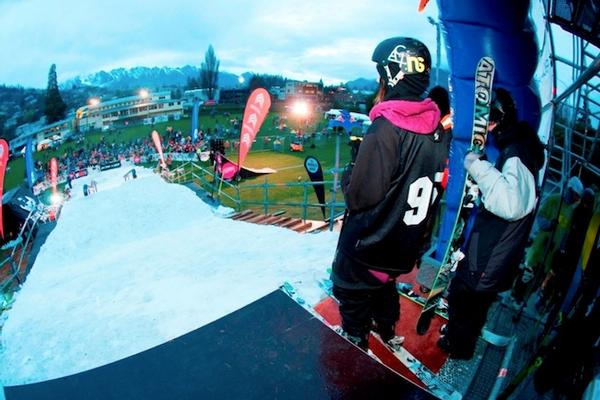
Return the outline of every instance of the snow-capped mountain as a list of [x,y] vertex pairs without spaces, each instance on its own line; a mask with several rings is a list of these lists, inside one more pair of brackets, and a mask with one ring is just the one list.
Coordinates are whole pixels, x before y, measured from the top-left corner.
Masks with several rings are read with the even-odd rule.
[[[185,86],[189,78],[199,79],[200,69],[194,66],[187,65],[182,67],[136,67],[128,69],[124,68],[120,68],[114,69],[108,72],[102,71],[83,76],[78,76],[63,83],[60,87],[67,88],[89,86],[120,90],[135,89],[141,87],[180,87]],[[220,71],[218,84],[222,88],[234,88],[238,83],[238,76],[229,72]]]
[[[359,78],[347,82],[346,85],[349,89],[358,90],[366,90],[373,91],[377,90],[378,83],[375,78],[368,79],[364,78]],[[440,69],[438,78],[440,82],[436,82],[436,68],[432,68],[430,76],[430,87],[438,84],[442,86],[448,87],[449,71],[442,69]]]

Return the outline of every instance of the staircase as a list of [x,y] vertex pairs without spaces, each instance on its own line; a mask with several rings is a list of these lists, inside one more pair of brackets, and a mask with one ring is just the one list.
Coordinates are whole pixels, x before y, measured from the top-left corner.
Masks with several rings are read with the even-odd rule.
[[[286,211],[281,211],[270,214],[261,214],[251,210],[245,210],[235,214],[230,218],[233,220],[262,225],[269,225],[276,226],[292,230],[298,233],[316,233],[329,229],[329,220],[323,221],[305,220],[284,215]],[[339,231],[342,222],[343,216],[341,216],[335,219],[333,229]]]

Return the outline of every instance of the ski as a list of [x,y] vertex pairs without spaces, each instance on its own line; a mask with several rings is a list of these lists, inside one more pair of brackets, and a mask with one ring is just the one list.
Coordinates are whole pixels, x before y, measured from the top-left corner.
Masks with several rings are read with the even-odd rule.
[[[438,272],[427,300],[417,323],[417,334],[424,335],[428,330],[437,307],[451,279],[451,273],[455,270],[458,263],[464,256],[461,249],[469,228],[467,225],[470,217],[477,206],[478,200],[478,190],[477,185],[470,176],[466,174],[460,202],[460,208],[457,213],[452,233]],[[487,135],[492,96],[492,89],[495,70],[495,61],[490,57],[482,57],[478,62],[475,75],[474,110],[470,151],[480,154],[483,152],[487,139]]]

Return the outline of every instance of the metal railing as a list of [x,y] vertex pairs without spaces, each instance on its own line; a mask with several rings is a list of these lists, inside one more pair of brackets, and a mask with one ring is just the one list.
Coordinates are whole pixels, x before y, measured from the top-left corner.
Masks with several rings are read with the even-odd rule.
[[[230,206],[238,211],[247,207],[257,206],[266,214],[275,209],[284,207],[298,210],[298,216],[304,220],[309,219],[309,211],[324,209],[326,216],[331,215],[337,216],[345,210],[345,202],[335,201],[331,199],[323,204],[309,201],[314,185],[324,185],[326,192],[333,194],[333,181],[272,183],[265,177],[263,183],[257,184],[247,184],[241,185],[221,179],[212,171],[206,169],[194,162],[185,162],[162,177],[172,183],[185,184],[194,182],[214,200],[225,205]],[[242,196],[246,192],[256,192],[250,196]],[[335,218],[329,218],[332,225]]]
[[23,282],[21,277],[26,277],[29,271],[26,264],[29,253],[28,248],[35,235],[36,228],[42,215],[37,209],[33,209],[29,213],[22,226],[17,237],[13,241],[6,243],[12,245],[4,249],[12,248],[10,252],[0,263],[0,272],[2,272],[3,277],[0,284],[0,292],[2,296],[0,307],[0,314],[7,308],[9,301],[13,294]]

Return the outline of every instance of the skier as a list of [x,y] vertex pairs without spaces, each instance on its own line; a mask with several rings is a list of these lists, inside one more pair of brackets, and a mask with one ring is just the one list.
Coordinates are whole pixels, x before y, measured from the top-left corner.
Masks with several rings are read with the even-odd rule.
[[89,189],[89,193],[97,193],[97,183],[96,181],[92,179],[90,183]]
[[415,265],[429,219],[433,213],[431,205],[438,195],[433,185],[442,180],[448,154],[450,138],[444,135],[440,120],[440,111],[433,101],[422,97],[429,84],[431,58],[427,47],[418,40],[404,37],[394,37],[383,41],[375,48],[372,59],[376,63],[379,76],[379,89],[369,116],[373,122],[363,139],[354,162],[349,165],[342,177],[342,185],[348,212],[340,235],[332,269],[333,294],[339,300],[344,336],[363,349],[368,348],[368,335],[372,327],[389,345],[400,345],[402,338],[395,335],[395,326],[399,318],[399,297],[396,287],[396,278],[411,271]]
[[456,273],[450,284],[448,300],[449,306],[449,320],[443,336],[438,341],[438,346],[456,359],[468,359],[472,358],[480,332],[486,320],[488,310],[499,292],[509,289],[516,273],[535,215],[534,211],[537,200],[537,175],[544,162],[544,149],[535,131],[525,122],[519,122],[516,108],[510,93],[500,88],[494,91],[495,97],[491,107],[489,128],[500,153],[495,165],[481,159],[474,153],[467,153],[463,165],[479,187],[482,202],[477,211],[473,228],[465,248],[465,257],[459,262]]

